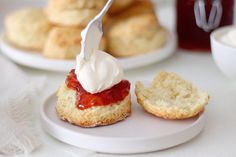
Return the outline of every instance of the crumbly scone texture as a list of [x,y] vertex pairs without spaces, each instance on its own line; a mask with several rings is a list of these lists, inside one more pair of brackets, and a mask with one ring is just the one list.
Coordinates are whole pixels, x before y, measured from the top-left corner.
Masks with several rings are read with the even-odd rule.
[[49,0],[48,2],[47,13],[49,20],[53,23],[57,25],[66,26],[74,26],[72,27],[79,26],[86,26],[91,19],[96,16],[106,3],[106,0]]
[[135,2],[135,0],[114,0],[112,6],[110,8],[108,13],[111,15],[116,14],[124,10],[125,9],[127,9],[131,4]]
[[31,50],[36,50],[40,51],[42,50],[47,37],[49,32],[51,28],[52,27],[47,18],[44,10],[39,8],[26,8],[14,12],[8,15],[5,19],[6,37],[9,42],[14,45],[21,48]]
[[[43,51],[43,55],[48,58],[59,59],[75,59],[76,57],[80,52],[81,48],[81,35],[82,28],[78,27],[79,28],[65,27],[54,27],[50,32],[46,41]],[[106,41],[105,37],[103,37],[100,43],[100,48],[101,50],[105,50],[106,46]]]
[[106,34],[108,41],[108,52],[114,56],[121,57],[126,57],[133,56],[149,52],[157,49],[161,47],[166,43],[167,37],[167,33],[165,29],[161,26],[156,16],[152,3],[149,1],[137,0],[130,8],[118,14],[117,16],[113,16],[112,21],[108,25]]
[[151,87],[145,87],[139,80],[136,84],[135,89],[135,95],[136,93],[138,103],[148,112],[156,116],[166,119],[184,119],[193,117],[197,115],[204,110],[205,105],[207,105],[209,100],[209,95],[205,92],[200,90],[195,87],[189,82],[184,80],[179,76],[177,74],[163,71],[158,74],[153,81]]
[[98,126],[109,125],[115,123],[124,119],[130,115],[131,113],[131,102],[130,95],[129,95],[123,100],[117,103],[105,106],[97,106],[82,110],[78,109],[76,106],[76,93],[75,91],[70,89],[63,83],[60,88],[57,94],[58,99],[57,101],[56,110],[58,115],[61,119],[69,122],[69,123],[77,125],[83,127],[93,127]]

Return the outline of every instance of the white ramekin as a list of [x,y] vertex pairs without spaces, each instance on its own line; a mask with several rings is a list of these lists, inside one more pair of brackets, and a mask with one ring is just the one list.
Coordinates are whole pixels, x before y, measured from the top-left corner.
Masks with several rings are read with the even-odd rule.
[[225,34],[232,29],[236,29],[236,26],[226,26],[217,29],[212,32],[210,37],[211,39],[211,47],[213,58],[216,64],[223,73],[228,77],[234,80],[236,80],[236,47],[231,46],[224,43],[220,41],[220,37],[221,37]]

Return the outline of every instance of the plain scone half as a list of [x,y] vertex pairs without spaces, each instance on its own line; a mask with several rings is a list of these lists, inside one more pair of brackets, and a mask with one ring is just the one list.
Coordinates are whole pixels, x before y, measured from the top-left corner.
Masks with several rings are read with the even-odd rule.
[[166,119],[184,119],[193,117],[197,115],[203,111],[205,106],[208,104],[209,98],[209,94],[195,87],[189,82],[183,79],[175,73],[162,71],[154,79],[150,87],[146,87],[142,82],[138,81],[135,86],[135,95],[136,93],[138,103],[148,112],[158,117]]

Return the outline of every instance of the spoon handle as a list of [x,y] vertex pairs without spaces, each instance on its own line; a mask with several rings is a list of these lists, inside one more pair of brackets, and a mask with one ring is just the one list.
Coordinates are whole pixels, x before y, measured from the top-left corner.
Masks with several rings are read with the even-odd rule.
[[108,0],[104,7],[103,8],[98,15],[97,15],[90,21],[86,27],[82,32],[81,35],[82,35],[81,48],[81,54],[85,60],[89,59],[89,58],[92,53],[94,49],[98,49],[100,41],[102,37],[103,32],[102,27],[102,19],[104,15],[105,15],[112,4],[113,2],[113,0]]
[[113,0],[108,0],[104,7],[103,8],[98,15],[95,15],[97,16],[93,19],[96,20],[100,20],[101,21],[104,16],[105,15],[112,4],[113,2]]

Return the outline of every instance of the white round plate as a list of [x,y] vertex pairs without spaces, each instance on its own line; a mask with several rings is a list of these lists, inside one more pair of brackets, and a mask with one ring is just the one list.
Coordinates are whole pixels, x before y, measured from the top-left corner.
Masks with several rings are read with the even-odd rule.
[[[67,72],[75,67],[75,60],[62,60],[48,59],[42,56],[42,54],[38,52],[32,52],[20,49],[15,47],[10,44],[2,37],[0,44],[0,47],[2,51],[2,53],[8,57],[15,62],[22,65],[34,68],[45,70],[64,72]],[[118,60],[121,64],[125,70],[131,69],[143,66],[157,62],[162,60],[174,53],[176,46],[176,37],[174,33],[169,32],[168,39],[167,43],[161,48],[155,51],[151,52],[141,55],[132,57],[122,58],[118,58]]]
[[[131,116],[126,119],[122,121],[112,125],[90,128],[84,128],[70,124],[67,122],[60,120],[57,115],[55,109],[56,102],[56,98],[55,94],[48,98],[45,104],[41,106],[41,120],[42,126],[46,132],[47,132],[52,136],[61,141],[78,147],[87,149],[99,152],[110,153],[126,154],[131,153],[140,153],[156,151],[172,147],[183,143],[188,141],[200,133],[204,126],[205,122],[205,113],[203,112],[198,116],[190,119],[182,120],[165,120],[154,116],[146,112],[137,104],[136,100],[132,99],[132,112]],[[135,98],[134,94],[132,97]]]

